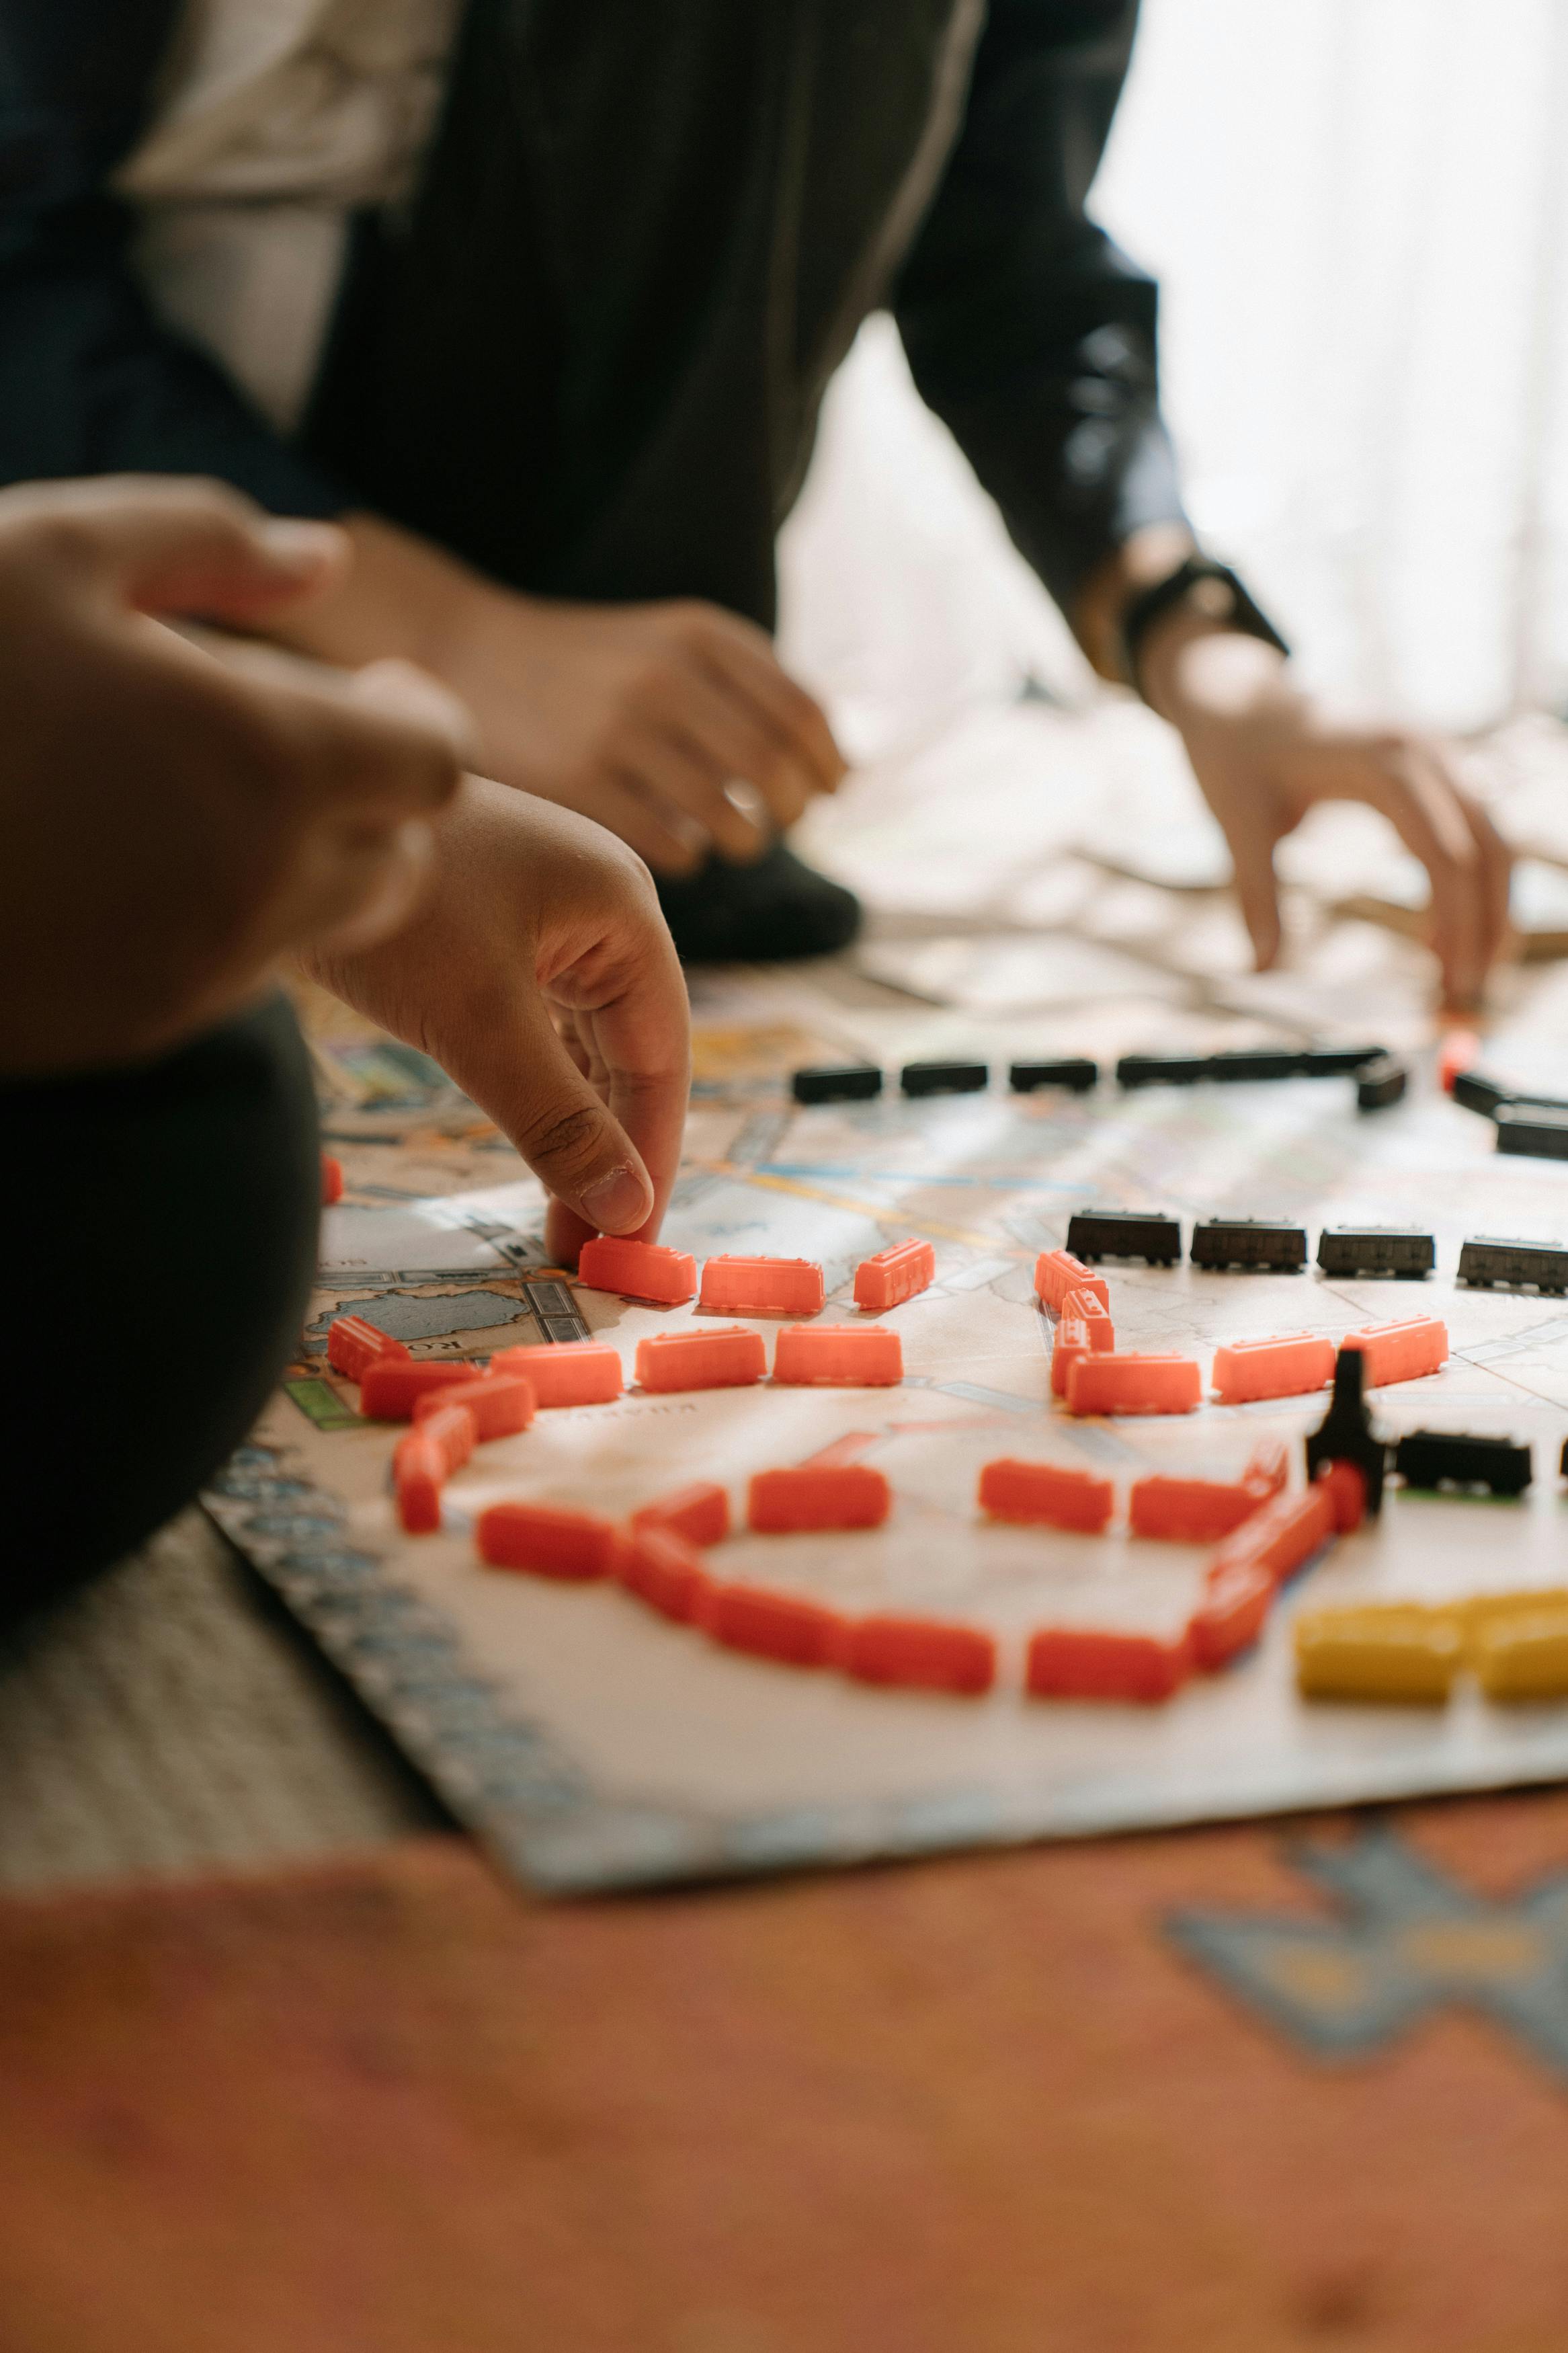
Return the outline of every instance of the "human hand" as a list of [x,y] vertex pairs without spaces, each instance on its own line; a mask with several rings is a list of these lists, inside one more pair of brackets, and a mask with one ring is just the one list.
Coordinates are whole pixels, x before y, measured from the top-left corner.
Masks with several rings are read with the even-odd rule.
[[1272,647],[1180,613],[1148,636],[1141,654],[1141,678],[1149,700],[1180,731],[1195,776],[1227,839],[1237,894],[1260,971],[1275,963],[1281,941],[1274,849],[1316,803],[1332,798],[1362,802],[1380,811],[1427,871],[1431,890],[1431,943],[1441,970],[1445,1008],[1461,1013],[1477,1008],[1507,930],[1510,855],[1485,810],[1461,786],[1440,744],[1402,729],[1335,726],[1290,681],[1283,659]]
[[499,586],[419,538],[370,515],[349,520],[353,565],[332,589],[281,625],[279,635],[323,659],[352,663],[395,652],[429,668],[460,696],[479,726],[479,767],[497,779],[595,819],[632,847],[659,874],[691,872],[712,849],[740,863],[762,855],[775,831],[791,826],[815,796],[836,789],[846,766],[820,706],[781,668],[767,635],[747,620],[695,599],[604,606],[526,596]]
[[469,776],[438,835],[433,884],[418,913],[395,938],[357,955],[321,949],[303,959],[310,975],[386,1029],[431,1055],[508,1135],[552,1197],[545,1230],[552,1253],[573,1264],[581,1242],[598,1230],[650,1239],[657,1232],[677,1173],[689,1092],[689,1017],[684,980],[645,866],[605,831],[574,814],[488,780]]
[[395,664],[353,680],[266,648],[205,652],[151,616],[198,614],[248,628],[321,586],[343,562],[342,535],[325,525],[272,522],[235,492],[206,483],[125,477],[0,491],[0,1067],[14,1074],[54,1072],[145,1056],[216,1020],[251,996],[284,952],[331,931],[378,936],[408,910],[429,857],[430,818],[457,788],[465,721],[443,690]]

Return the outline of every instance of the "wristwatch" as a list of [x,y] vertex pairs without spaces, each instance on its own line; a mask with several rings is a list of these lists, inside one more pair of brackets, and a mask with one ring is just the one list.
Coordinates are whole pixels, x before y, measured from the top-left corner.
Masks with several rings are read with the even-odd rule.
[[1237,632],[1258,638],[1288,657],[1289,646],[1231,568],[1201,555],[1191,555],[1162,580],[1132,596],[1122,611],[1119,627],[1120,648],[1125,678],[1142,696],[1143,687],[1139,670],[1140,647],[1154,624],[1169,611],[1184,604]]

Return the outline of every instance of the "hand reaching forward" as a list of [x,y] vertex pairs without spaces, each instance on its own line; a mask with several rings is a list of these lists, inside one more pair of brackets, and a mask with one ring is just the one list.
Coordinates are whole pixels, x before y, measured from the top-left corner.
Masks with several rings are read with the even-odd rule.
[[251,628],[321,586],[343,563],[346,543],[330,526],[271,522],[247,501],[214,484],[127,477],[0,491],[0,1070],[15,1075],[57,1073],[150,1055],[231,1012],[263,984],[283,953],[331,932],[377,937],[406,913],[428,860],[432,817],[457,788],[468,728],[461,711],[435,683],[394,663],[353,679],[264,647],[205,651],[152,617],[200,615]]
[[499,780],[590,817],[626,841],[660,875],[689,874],[712,849],[737,863],[758,858],[816,796],[836,790],[846,766],[821,707],[783,668],[765,632],[746,619],[695,598],[603,606],[521,595],[481,576],[429,543],[367,513],[347,521],[353,562],[320,598],[273,624],[272,633],[321,659],[351,665],[396,654],[426,667],[458,694],[479,729],[478,765]]
[[310,975],[392,1033],[431,1055],[507,1134],[552,1197],[546,1229],[551,1252],[572,1264],[582,1241],[598,1230],[650,1239],[657,1231],[677,1173],[689,1084],[689,1016],[684,980],[647,871],[637,857],[597,825],[508,787],[470,776],[439,833],[433,882],[420,911],[395,939],[361,954],[321,951],[304,959]]
[[1483,807],[1461,787],[1440,744],[1402,730],[1334,726],[1290,681],[1279,654],[1266,644],[1178,617],[1147,642],[1141,667],[1151,702],[1181,732],[1191,765],[1230,848],[1237,893],[1260,970],[1273,965],[1280,945],[1280,923],[1273,851],[1315,803],[1331,799],[1360,801],[1380,811],[1427,871],[1431,890],[1431,943],[1440,966],[1445,1007],[1460,1013],[1476,1008],[1507,929],[1510,855]]

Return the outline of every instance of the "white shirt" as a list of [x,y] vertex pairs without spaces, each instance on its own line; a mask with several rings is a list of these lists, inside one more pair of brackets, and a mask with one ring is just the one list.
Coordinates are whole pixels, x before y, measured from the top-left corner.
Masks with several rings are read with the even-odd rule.
[[153,122],[115,177],[115,189],[142,213],[133,262],[159,315],[216,358],[274,425],[286,431],[296,423],[309,393],[344,261],[350,213],[362,206],[395,205],[408,196],[436,122],[460,0],[189,0]]

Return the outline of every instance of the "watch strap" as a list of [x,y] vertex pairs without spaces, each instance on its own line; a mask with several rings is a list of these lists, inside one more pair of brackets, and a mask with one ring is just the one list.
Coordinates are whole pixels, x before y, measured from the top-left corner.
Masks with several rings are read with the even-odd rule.
[[1174,607],[1187,604],[1234,630],[1259,638],[1288,657],[1289,647],[1231,568],[1202,555],[1191,555],[1164,578],[1138,592],[1129,601],[1121,617],[1119,634],[1124,675],[1141,695],[1144,692],[1138,665],[1141,645],[1157,621]]

